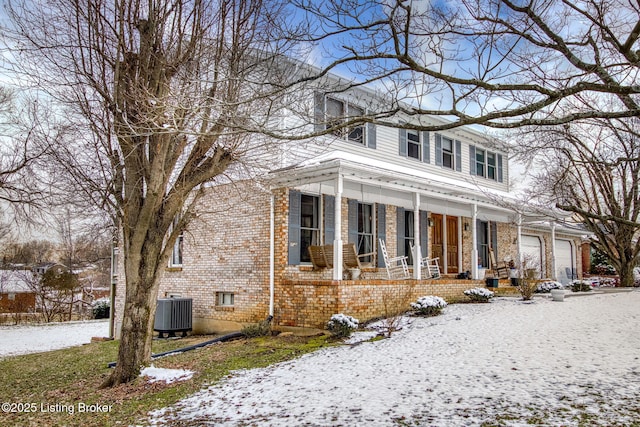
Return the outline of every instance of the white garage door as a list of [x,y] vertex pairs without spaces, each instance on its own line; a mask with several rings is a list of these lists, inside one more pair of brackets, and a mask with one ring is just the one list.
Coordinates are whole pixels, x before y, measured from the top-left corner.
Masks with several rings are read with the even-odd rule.
[[523,263],[525,260],[527,264],[526,268],[535,268],[542,273],[542,244],[540,238],[536,236],[526,235],[522,235],[522,241],[521,246]]
[[555,244],[556,256],[556,274],[557,280],[564,284],[570,283],[575,275],[575,262],[573,254],[573,248],[571,242],[567,240],[562,240],[558,239]]

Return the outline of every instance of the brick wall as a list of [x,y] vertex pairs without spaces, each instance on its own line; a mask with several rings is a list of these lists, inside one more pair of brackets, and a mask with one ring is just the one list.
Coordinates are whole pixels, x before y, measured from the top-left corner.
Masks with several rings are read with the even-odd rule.
[[[260,321],[269,314],[269,243],[270,193],[250,182],[239,184],[219,186],[206,190],[210,193],[202,198],[197,210],[198,216],[184,233],[183,264],[181,268],[168,268],[163,272],[158,298],[174,295],[193,298],[194,332],[220,332],[239,328],[242,324]],[[385,268],[364,268],[361,281],[333,282],[331,270],[315,271],[309,266],[288,266],[288,231],[289,191],[285,189],[274,190],[275,300],[275,324],[322,327],[333,313],[344,312],[364,320],[384,315],[384,302],[408,289],[412,301],[423,295],[437,295],[451,301],[462,298],[464,290],[474,286],[471,282],[452,279],[416,282],[412,280],[397,282],[387,281]],[[516,229],[508,223],[498,223],[499,259],[516,256]],[[386,205],[386,242],[391,257],[397,253],[396,223],[397,207]],[[462,271],[471,270],[471,225],[465,232],[464,223],[471,224],[471,219],[462,217]],[[342,241],[348,241],[348,199],[342,198]],[[124,290],[120,279],[116,302],[116,327],[118,331],[122,313]],[[233,307],[220,306],[216,298],[218,292],[234,293]],[[119,262],[119,278],[124,278],[121,256]],[[547,240],[551,234],[537,232]],[[578,269],[581,273],[581,258],[578,254]]]
[[462,291],[481,285],[477,282],[451,279],[439,279],[441,280],[421,281],[410,280],[400,281],[376,280],[342,281],[319,280],[315,281],[284,281],[280,290],[276,295],[276,308],[275,319],[278,324],[284,326],[298,326],[318,328],[324,328],[332,314],[343,313],[356,317],[360,322],[385,316],[385,304],[392,309],[397,308],[409,311],[411,302],[422,296],[429,295],[437,295],[450,302],[467,300]]

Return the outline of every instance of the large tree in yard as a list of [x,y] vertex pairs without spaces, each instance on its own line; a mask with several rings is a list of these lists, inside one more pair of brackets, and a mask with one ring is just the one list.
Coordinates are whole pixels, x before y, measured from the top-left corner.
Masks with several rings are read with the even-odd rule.
[[520,141],[527,141],[520,149],[520,154],[523,158],[536,159],[532,164],[534,188],[541,200],[547,200],[549,204],[571,213],[593,234],[592,244],[606,256],[619,275],[621,286],[634,286],[633,270],[640,260],[640,127],[637,119],[615,120],[592,119],[566,125],[529,130]]
[[[426,130],[452,128],[467,124],[480,124],[496,128],[511,128],[529,125],[555,125],[583,118],[612,118],[635,117],[640,114],[638,102],[640,61],[640,4],[623,0],[467,0],[438,2],[422,0],[293,0],[304,13],[315,36],[309,41],[317,44],[317,62],[326,70],[338,70],[344,75],[354,75],[354,84],[371,82],[389,97],[388,112],[417,116],[434,115],[448,117],[448,121],[423,120],[416,128]],[[596,101],[603,94],[614,95],[620,102],[605,108]],[[563,108],[567,105],[582,105],[582,108]],[[392,117],[391,123],[397,125],[397,119]]]
[[114,385],[135,379],[141,366],[150,361],[153,320],[160,275],[166,266],[175,240],[193,216],[193,209],[207,182],[247,175],[255,165],[249,163],[256,151],[263,155],[270,150],[270,141],[251,132],[260,129],[277,109],[280,85],[270,85],[269,81],[282,82],[277,59],[289,45],[290,19],[285,13],[287,2],[254,0],[126,0],[77,2],[73,0],[9,2],[10,27],[5,29],[12,67],[22,80],[41,90],[62,114],[68,145],[57,147],[59,174],[108,208],[118,222],[126,285],[125,304],[117,365],[105,385]]

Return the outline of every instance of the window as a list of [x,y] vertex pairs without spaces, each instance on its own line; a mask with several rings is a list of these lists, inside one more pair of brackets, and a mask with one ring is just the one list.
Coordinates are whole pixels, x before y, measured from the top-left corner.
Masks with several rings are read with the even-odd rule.
[[448,138],[442,137],[442,166],[450,169],[454,169],[454,149],[453,140]]
[[[348,140],[361,144],[365,143],[364,142],[364,125],[361,124],[354,127],[348,128]],[[364,109],[350,105],[348,105],[348,116],[355,117],[364,116],[365,112]]]
[[[327,98],[326,101],[325,119],[326,121],[326,129],[330,129],[339,127],[343,122],[345,114],[345,107],[344,102],[336,100],[331,98]],[[339,128],[332,132],[338,136],[343,136],[343,129]]]
[[421,158],[420,140],[418,131],[412,130],[407,130],[407,156],[413,158],[420,160]]
[[[181,267],[183,264],[183,246],[184,234],[185,233],[181,232],[176,239],[173,246],[171,257],[169,263],[171,267]],[[178,223],[179,219],[176,217],[173,222],[169,230],[169,234],[171,234]]]
[[414,227],[414,212],[409,210],[405,210],[404,215],[404,254],[409,257],[408,262],[411,265],[413,265],[413,254],[411,250],[411,243],[414,243],[415,238]]
[[469,145],[470,173],[472,175],[483,177],[499,182],[503,182],[503,156],[500,154],[482,149],[473,145]]
[[494,180],[496,180],[496,157],[495,153],[488,152],[487,155],[487,178]]
[[[358,203],[358,220],[357,243],[358,254],[370,253],[374,252],[374,242],[373,219],[373,205],[369,204]],[[362,262],[372,262],[372,256],[371,256],[361,258]]]
[[319,197],[301,194],[300,219],[300,262],[311,262],[309,254],[308,247],[312,245],[318,245],[320,232],[319,225]]
[[476,149],[476,175],[484,177],[485,175],[485,151],[480,149]]
[[9,293],[8,296],[8,300],[13,301],[15,301],[16,297],[16,294],[14,293]]
[[220,306],[233,306],[234,304],[234,293],[230,292],[218,292],[217,295],[217,305]]
[[342,101],[327,97],[325,103],[325,117],[326,129],[331,129],[336,128],[333,134],[337,136],[359,144],[365,144],[365,126],[361,124],[347,128],[340,128],[348,117],[360,117],[365,115],[365,109]]

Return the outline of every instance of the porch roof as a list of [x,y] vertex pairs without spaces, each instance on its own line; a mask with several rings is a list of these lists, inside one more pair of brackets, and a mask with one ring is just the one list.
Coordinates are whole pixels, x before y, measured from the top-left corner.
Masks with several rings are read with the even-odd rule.
[[[272,172],[270,178],[273,187],[298,187],[313,184],[329,184],[324,191],[328,192],[340,175],[346,184],[351,183],[360,184],[359,190],[364,194],[367,190],[376,196],[381,196],[373,189],[385,189],[397,194],[404,194],[406,207],[411,207],[411,195],[417,193],[433,207],[435,213],[440,205],[459,205],[458,214],[463,211],[465,216],[470,216],[470,205],[476,205],[480,214],[494,220],[515,222],[520,213],[524,222],[529,222],[526,218],[539,219],[541,214],[522,212],[522,202],[509,192],[482,186],[473,180],[471,176],[466,179],[454,179],[405,166],[401,166],[340,151],[333,151],[288,168],[280,169]],[[562,216],[555,212],[549,212],[546,220],[557,219],[562,220]],[[395,204],[402,205],[402,200],[395,199]]]

